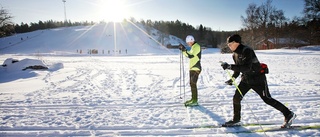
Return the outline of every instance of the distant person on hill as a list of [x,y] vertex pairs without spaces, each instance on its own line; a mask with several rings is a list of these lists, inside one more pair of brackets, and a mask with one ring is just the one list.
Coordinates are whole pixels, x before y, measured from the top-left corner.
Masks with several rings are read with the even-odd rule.
[[198,98],[197,83],[199,75],[201,71],[201,62],[200,64],[201,58],[201,48],[199,44],[197,43],[192,35],[188,35],[186,38],[186,42],[191,48],[188,52],[185,47],[181,44],[180,43],[179,48],[185,56],[189,58],[190,60],[189,66],[190,70],[189,69],[190,84],[192,96],[191,100],[189,100],[185,102],[185,106],[197,106],[198,104]]
[[[234,111],[233,120],[231,120],[222,125],[227,127],[230,126],[239,125],[241,116],[241,101],[247,92],[252,89],[256,92],[265,103],[282,112],[285,118],[284,123],[281,127],[286,128],[290,127],[293,121],[297,116],[284,105],[278,101],[272,98],[268,88],[266,76],[265,74],[268,73],[268,69],[263,70],[261,65],[253,49],[249,47],[242,44],[240,35],[234,34],[227,38],[227,44],[230,49],[233,53],[233,59],[236,64],[229,64],[225,62],[221,64],[221,65],[224,70],[227,69],[233,70],[234,72],[232,76],[235,80],[242,72],[241,81],[239,85],[237,90],[236,88],[233,98],[233,107]],[[231,79],[225,82],[227,85],[232,85],[233,80]]]

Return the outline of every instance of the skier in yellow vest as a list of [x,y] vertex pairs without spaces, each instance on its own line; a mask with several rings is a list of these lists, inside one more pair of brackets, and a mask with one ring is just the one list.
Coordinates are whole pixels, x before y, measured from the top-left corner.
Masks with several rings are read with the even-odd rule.
[[186,38],[186,43],[192,48],[188,51],[182,44],[179,45],[179,49],[183,52],[184,55],[190,59],[189,66],[189,74],[190,80],[191,94],[192,92],[191,98],[192,99],[185,102],[185,106],[197,106],[198,104],[198,98],[197,83],[199,75],[201,71],[201,62],[200,64],[201,58],[201,48],[199,44],[197,43],[192,35],[188,35]]

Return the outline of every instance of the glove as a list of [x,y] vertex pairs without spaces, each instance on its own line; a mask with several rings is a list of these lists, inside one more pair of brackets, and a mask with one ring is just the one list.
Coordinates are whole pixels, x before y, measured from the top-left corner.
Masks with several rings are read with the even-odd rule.
[[231,65],[227,64],[229,63],[223,62],[221,65],[224,70],[227,69],[231,69]]
[[228,85],[232,85],[233,83],[232,79],[229,80],[224,82]]
[[184,51],[186,51],[186,48],[181,44],[179,44],[179,50]]

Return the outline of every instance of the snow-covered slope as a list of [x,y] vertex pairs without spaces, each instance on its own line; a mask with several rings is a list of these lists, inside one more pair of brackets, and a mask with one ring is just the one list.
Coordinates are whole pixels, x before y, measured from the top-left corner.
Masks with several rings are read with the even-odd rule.
[[162,42],[158,42],[160,39],[161,32],[154,29],[150,29],[146,30],[144,26],[140,24],[136,24],[129,22],[124,22],[120,23],[103,23],[90,26],[82,26],[62,28],[43,30],[20,34],[0,39],[0,54],[5,54],[9,53],[14,54],[25,53],[53,53],[75,54],[80,52],[80,49],[83,54],[87,54],[89,49],[95,49],[99,51],[99,54],[110,55],[127,55],[150,54],[172,54],[172,52],[166,48],[165,48],[167,44],[172,43],[170,44],[184,43],[184,41],[176,37],[171,35]]

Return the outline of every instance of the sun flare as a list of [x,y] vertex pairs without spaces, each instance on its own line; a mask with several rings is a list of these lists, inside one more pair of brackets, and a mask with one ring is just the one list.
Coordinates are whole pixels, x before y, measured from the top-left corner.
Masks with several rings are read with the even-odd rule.
[[120,22],[124,19],[127,18],[127,13],[128,13],[125,6],[125,0],[100,0],[99,3],[99,18],[100,20],[116,22]]

